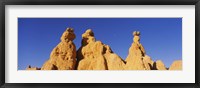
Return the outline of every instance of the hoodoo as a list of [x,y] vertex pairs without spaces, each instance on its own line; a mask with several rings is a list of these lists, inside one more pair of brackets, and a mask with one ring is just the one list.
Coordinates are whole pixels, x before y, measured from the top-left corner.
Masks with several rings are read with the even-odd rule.
[[90,29],[89,29],[85,31],[86,32],[82,34],[82,45],[77,52],[77,58],[78,62],[77,66],[77,70],[123,70],[124,62],[119,56],[114,53],[113,52],[109,46],[104,44],[100,41],[96,41],[93,31]]
[[145,52],[144,48],[140,42],[140,33],[139,31],[135,31],[134,33],[133,31],[133,36],[134,36],[132,45],[131,46],[129,49],[129,53],[126,59],[126,64],[125,69],[130,70],[146,70],[145,65],[143,61],[143,57],[145,56]]
[[[42,68],[28,66],[25,70],[167,70],[169,69],[165,67],[164,63],[160,60],[158,60],[155,62],[147,55],[145,50],[143,46],[140,42],[140,32],[138,31],[133,32],[133,42],[130,48],[129,47],[129,52],[127,57],[125,61],[119,56],[113,52],[110,46],[105,44],[100,41],[96,41],[96,39],[94,35],[94,32],[90,29],[86,30],[82,35],[81,47],[76,52],[76,47],[73,41],[76,37],[72,28],[67,28],[65,32],[62,35],[60,39],[61,41],[52,51],[50,55],[50,58],[43,64]],[[178,61],[174,61],[170,67],[169,70],[182,70],[182,62],[183,61],[179,60]]]
[[73,70],[75,69],[76,59],[76,47],[74,43],[73,44],[73,40],[74,40],[76,36],[75,37],[74,30],[71,28],[67,28],[65,32],[62,35],[60,39],[61,41],[53,50],[50,55],[50,59],[45,62],[41,69],[42,70]]

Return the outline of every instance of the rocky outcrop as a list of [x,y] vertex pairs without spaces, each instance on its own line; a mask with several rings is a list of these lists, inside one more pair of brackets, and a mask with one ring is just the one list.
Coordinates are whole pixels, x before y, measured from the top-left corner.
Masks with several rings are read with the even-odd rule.
[[153,66],[154,62],[148,55],[145,55],[143,58],[143,62],[146,69],[147,70],[156,70],[152,68],[154,67]]
[[173,62],[170,67],[169,70],[182,70],[182,60],[177,60]]
[[147,55],[146,54],[145,50],[141,43],[140,42],[140,32],[136,31],[134,33],[133,31],[134,39],[133,37],[133,42],[130,48],[129,49],[129,53],[126,59],[126,64],[125,69],[130,70],[166,70],[166,68],[164,64],[161,60],[159,60],[155,62]]
[[[90,29],[86,30],[82,35],[81,47],[76,52],[76,47],[73,41],[76,37],[72,28],[67,28],[65,32],[62,35],[60,39],[61,41],[52,51],[50,55],[50,58],[43,64],[42,68],[28,66],[26,69],[29,70],[167,70],[169,69],[165,67],[164,63],[160,60],[159,60],[155,62],[147,55],[146,56],[146,52],[144,48],[140,42],[140,32],[137,31],[133,32],[133,36],[134,36],[132,45],[129,49],[129,52],[127,57],[125,61],[119,56],[113,52],[110,46],[102,43],[101,41],[96,41],[93,31]],[[178,61],[174,61],[172,65],[170,66],[169,70],[182,70],[182,62],[183,61],[179,60]]]
[[67,28],[65,32],[62,35],[60,39],[61,41],[52,51],[50,55],[50,59],[45,62],[41,69],[42,70],[73,70],[75,69],[76,61],[76,47],[74,43],[73,44],[73,40],[74,40],[76,36],[75,37],[74,30],[71,28]]
[[161,60],[156,60],[158,61],[154,62],[153,66],[153,70],[167,70],[164,64]]
[[108,45],[104,46],[107,47],[106,53],[104,55],[105,58],[107,63],[108,70],[124,70],[125,62],[126,61],[122,61],[124,60],[119,56],[111,51],[110,47]]
[[133,32],[134,38],[133,37],[133,42],[130,48],[129,49],[129,53],[126,59],[126,64],[125,69],[130,70],[144,70],[148,69],[146,68],[144,63],[143,60],[144,55],[145,57],[145,52],[144,48],[140,42],[139,43],[140,39],[140,36],[139,38],[140,32],[135,32],[137,31]]
[[28,70],[40,70],[42,68],[35,67],[31,67],[30,65],[25,69]]
[[87,29],[83,35],[82,33],[82,44],[80,48],[78,49],[77,54],[77,59],[78,63],[77,66],[77,70],[123,70],[123,66],[125,65],[124,61],[117,55],[114,53],[113,52],[109,46],[104,44],[100,41],[96,41],[93,31],[91,29]]

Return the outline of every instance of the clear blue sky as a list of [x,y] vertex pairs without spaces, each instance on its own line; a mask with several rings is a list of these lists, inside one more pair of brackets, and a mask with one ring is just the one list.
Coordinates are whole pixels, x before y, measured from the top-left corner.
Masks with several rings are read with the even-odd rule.
[[95,35],[96,39],[101,41],[105,44],[109,45],[114,52],[124,59],[127,57],[129,48],[133,42],[133,38],[132,31],[140,31],[141,33],[140,41],[144,47],[147,53],[154,61],[161,59],[168,68],[174,60],[178,60],[182,59],[182,18],[18,18],[18,69],[25,69],[29,65],[34,66],[41,67],[45,61],[49,59],[50,54],[54,47],[60,42],[60,38],[62,34],[66,29],[67,27],[71,27],[75,29],[76,39],[74,40],[77,50],[81,44],[81,36],[88,28],[92,29]]

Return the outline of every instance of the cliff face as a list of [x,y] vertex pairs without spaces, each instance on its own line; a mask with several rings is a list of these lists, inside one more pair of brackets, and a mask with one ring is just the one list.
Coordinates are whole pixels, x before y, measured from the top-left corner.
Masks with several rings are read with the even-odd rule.
[[65,32],[63,33],[61,37],[61,41],[53,50],[50,55],[50,59],[45,62],[41,69],[42,70],[71,70],[75,69],[76,59],[76,48],[74,43],[73,42],[74,38],[75,40],[75,35],[73,29],[71,28],[67,28]]
[[[96,41],[93,31],[90,29],[86,30],[82,35],[81,47],[76,51],[76,47],[73,41],[76,37],[72,28],[67,28],[65,32],[62,35],[60,39],[61,41],[52,51],[50,55],[50,58],[45,62],[41,68],[33,67],[29,66],[28,65],[27,70],[167,70],[167,69],[164,64],[161,60],[159,60],[155,62],[147,55],[145,50],[143,46],[140,42],[140,32],[137,31],[133,32],[133,42],[129,49],[129,53],[125,61],[119,56],[112,51],[110,46],[102,43],[101,41]],[[181,61],[176,61],[170,66],[169,70],[181,70],[182,68],[182,61],[180,60]]]
[[77,66],[77,70],[122,70],[123,68],[124,63],[122,59],[119,56],[112,52],[111,48],[107,45],[104,44],[100,41],[96,41],[94,34],[91,29],[89,29],[83,34],[82,35],[82,45],[77,52],[77,58],[78,62]]

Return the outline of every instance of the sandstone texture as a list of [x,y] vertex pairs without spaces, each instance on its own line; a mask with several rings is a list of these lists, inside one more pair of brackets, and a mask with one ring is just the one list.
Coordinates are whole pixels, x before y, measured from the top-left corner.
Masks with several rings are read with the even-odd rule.
[[146,54],[143,58],[143,62],[146,70],[154,70],[156,69],[153,69],[154,61],[147,55]]
[[145,57],[145,52],[144,48],[140,42],[140,32],[136,31],[134,33],[133,31],[134,39],[133,37],[133,42],[130,48],[129,49],[129,53],[126,59],[126,64],[125,69],[128,70],[147,70],[147,68],[149,68],[150,71],[150,67],[147,67],[149,65],[145,65],[144,61],[143,60],[144,55]]
[[73,40],[74,40],[76,36],[75,37],[74,30],[71,28],[67,28],[65,32],[62,35],[60,39],[61,41],[52,51],[50,55],[50,56],[49,60],[46,61],[42,67],[41,70],[73,70],[75,69],[76,61],[76,47],[74,43],[73,44]]
[[182,70],[182,60],[177,60],[173,62],[170,67],[169,70]]
[[100,41],[96,41],[93,31],[91,29],[87,29],[83,35],[82,33],[82,44],[80,48],[78,49],[77,54],[77,59],[78,63],[77,66],[77,70],[123,70],[123,66],[125,65],[124,61],[117,55],[114,53],[113,52],[109,46],[104,44]]
[[153,69],[156,70],[167,70],[164,64],[161,60],[157,60],[159,61],[154,62]]
[[[105,44],[100,41],[97,41],[94,35],[94,32],[90,29],[86,30],[82,35],[81,47],[76,51],[76,47],[73,41],[76,37],[72,28],[67,28],[62,35],[60,39],[60,43],[53,49],[48,60],[45,62],[41,68],[28,66],[25,70],[168,70],[165,66],[165,65],[161,60],[157,60],[156,62],[153,61],[150,56],[146,55],[146,52],[143,46],[140,42],[140,32],[138,31],[133,32],[133,42],[130,47],[128,53],[127,57],[125,61],[119,56],[113,52],[110,46]],[[178,60],[173,62],[169,69],[169,70],[178,70],[182,70],[182,60]]]

